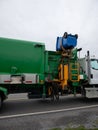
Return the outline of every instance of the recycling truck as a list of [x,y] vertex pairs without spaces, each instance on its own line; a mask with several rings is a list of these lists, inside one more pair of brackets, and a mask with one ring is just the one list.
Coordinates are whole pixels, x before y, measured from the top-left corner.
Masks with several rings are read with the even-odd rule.
[[5,38],[0,37],[0,107],[2,106],[3,102],[8,96],[8,94],[21,93],[28,93],[28,98],[51,98],[51,100],[59,100],[59,96],[61,95],[62,96],[67,94],[74,94],[76,97],[76,94],[80,93],[83,97],[91,98],[96,97],[98,97],[98,79],[97,81],[98,73],[98,59],[95,58],[91,59],[90,57],[89,50],[87,54],[88,55],[83,58],[78,57],[78,53],[83,49],[79,48],[76,48],[77,44],[78,35],[77,34],[73,35],[66,32],[65,32],[63,36],[61,37],[57,37],[56,46],[56,50],[54,51],[47,51],[45,48],[45,43],[26,41],[13,39]]

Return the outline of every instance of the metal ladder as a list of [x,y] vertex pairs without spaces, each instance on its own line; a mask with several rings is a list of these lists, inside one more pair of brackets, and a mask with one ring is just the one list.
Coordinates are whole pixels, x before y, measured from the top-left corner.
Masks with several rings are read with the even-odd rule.
[[70,80],[73,82],[79,82],[79,63],[71,63],[70,66],[70,74],[69,72],[70,76]]

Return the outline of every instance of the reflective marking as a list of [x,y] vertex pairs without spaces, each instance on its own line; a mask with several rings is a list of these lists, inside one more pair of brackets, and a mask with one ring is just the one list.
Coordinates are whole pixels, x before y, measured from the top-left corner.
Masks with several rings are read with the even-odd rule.
[[32,81],[24,81],[27,83],[32,83]]
[[27,113],[23,114],[11,115],[5,116],[1,116],[0,119],[13,118],[19,117],[30,116],[44,114],[49,114],[54,113],[63,112],[75,110],[87,109],[88,108],[98,107],[98,105],[89,105],[91,106],[86,106],[80,107],[70,108],[57,110],[45,111],[41,112]]
[[7,80],[3,81],[6,83],[10,83],[12,81]]

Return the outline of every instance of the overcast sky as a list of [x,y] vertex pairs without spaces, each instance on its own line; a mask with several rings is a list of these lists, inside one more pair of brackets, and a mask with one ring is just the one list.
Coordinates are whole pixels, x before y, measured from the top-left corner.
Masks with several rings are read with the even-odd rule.
[[69,33],[76,34],[80,35],[79,36],[78,41],[78,47],[82,47],[83,48],[82,55],[85,55],[87,50],[91,50],[91,55],[96,55],[98,58],[98,0],[0,0],[0,37],[5,37],[19,39],[32,41],[36,41],[45,43],[47,51],[48,50],[55,50],[56,38],[58,36],[62,36],[65,31]]

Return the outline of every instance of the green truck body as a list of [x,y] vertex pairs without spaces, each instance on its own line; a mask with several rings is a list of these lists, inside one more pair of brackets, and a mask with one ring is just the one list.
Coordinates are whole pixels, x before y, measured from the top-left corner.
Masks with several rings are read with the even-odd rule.
[[39,73],[43,74],[44,72],[44,57],[45,45],[41,43],[31,42],[19,40],[16,40],[4,38],[0,38],[0,74],[9,73],[7,74],[15,73],[19,73],[17,74],[24,73],[36,73],[41,74]]
[[[58,38],[57,49],[56,51],[46,51],[44,43],[36,42],[25,41],[13,39],[5,38],[0,38],[0,107],[4,99],[6,99],[7,95],[11,93],[21,93],[25,92],[28,93],[28,97],[31,98],[42,98],[50,97],[53,101],[54,99],[58,100],[60,95],[68,94],[72,94],[76,95],[77,93],[81,93],[85,96],[85,88],[83,85],[84,83],[88,84],[88,78],[86,73],[81,68],[79,60],[77,56],[78,51],[82,50],[80,49],[75,48],[78,36],[65,33],[63,37]],[[67,43],[65,44],[58,43],[61,41]],[[63,44],[65,47],[65,48],[62,46]]]
[[[0,88],[0,92],[4,94],[5,96],[5,98],[2,99],[4,99],[6,98],[7,94],[13,93],[24,92],[28,92],[32,90],[32,87],[37,87],[41,86],[41,87],[43,86],[38,84],[44,84],[44,74],[45,66],[44,62],[45,58],[44,52],[45,54],[45,46],[43,43],[26,41],[12,39],[4,38],[0,38],[0,83],[1,87]],[[15,80],[19,79],[16,81],[12,82],[14,76]],[[7,92],[5,95],[5,88]]]
[[[49,89],[55,81],[56,79],[57,83],[60,83],[58,75],[59,74],[58,69],[59,66],[62,59],[61,53],[56,51],[47,51],[45,50],[45,46],[43,43],[37,42],[24,41],[20,40],[5,38],[0,38],[0,83],[1,87],[7,90],[9,95],[11,93],[27,92],[34,97],[42,97],[43,95],[47,96],[48,95],[49,97],[48,91],[48,87]],[[65,57],[64,62],[64,64],[69,64],[67,59]],[[74,59],[76,62],[77,56]],[[76,51],[76,53],[75,56],[77,53]]]

